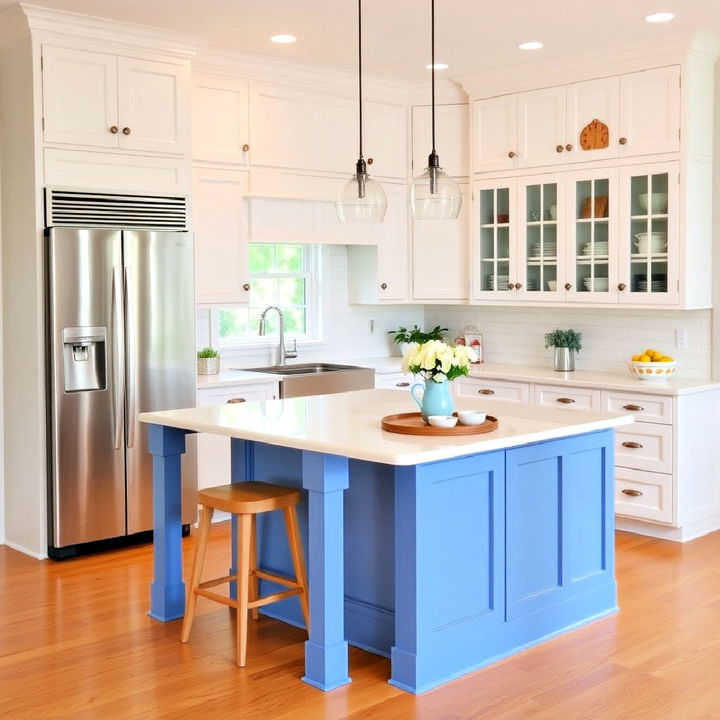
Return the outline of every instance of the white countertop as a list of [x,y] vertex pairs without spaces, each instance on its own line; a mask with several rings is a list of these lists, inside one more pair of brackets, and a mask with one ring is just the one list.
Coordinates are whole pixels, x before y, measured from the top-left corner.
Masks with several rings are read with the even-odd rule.
[[632,415],[526,405],[486,399],[456,398],[456,409],[475,409],[487,411],[499,418],[499,429],[489,433],[465,436],[415,436],[390,433],[381,429],[381,418],[388,414],[418,411],[410,395],[392,390],[374,389],[328,395],[143,413],[138,418],[144,422],[222,435],[394,465],[411,465],[511,447],[605,429],[632,423]]
[[216,374],[210,375],[197,375],[197,389],[211,388],[232,385],[242,385],[256,383],[275,382],[279,382],[282,378],[274,374],[254,372],[238,370],[225,369]]

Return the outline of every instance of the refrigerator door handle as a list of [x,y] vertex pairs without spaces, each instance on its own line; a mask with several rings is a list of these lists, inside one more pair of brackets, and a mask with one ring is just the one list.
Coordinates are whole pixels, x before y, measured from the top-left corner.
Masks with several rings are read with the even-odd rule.
[[125,274],[126,334],[127,368],[126,400],[127,404],[127,448],[134,447],[137,420],[136,415],[136,369],[135,324],[135,299],[133,294],[132,267],[125,266],[124,270]]
[[114,423],[113,427],[114,449],[119,450],[122,444],[125,383],[124,322],[123,324],[122,268],[116,265],[113,269],[112,296],[112,312],[114,327],[114,331],[112,335],[114,345],[113,350],[113,361],[114,377],[113,381],[114,395],[113,399],[114,411]]

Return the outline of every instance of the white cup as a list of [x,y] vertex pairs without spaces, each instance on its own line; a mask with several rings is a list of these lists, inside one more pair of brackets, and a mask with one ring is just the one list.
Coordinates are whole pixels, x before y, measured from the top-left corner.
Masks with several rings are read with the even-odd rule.
[[486,413],[477,411],[467,410],[457,412],[460,424],[469,426],[482,424],[486,419]]
[[447,428],[451,428],[455,426],[459,418],[451,415],[431,415],[427,418],[429,425],[436,427]]

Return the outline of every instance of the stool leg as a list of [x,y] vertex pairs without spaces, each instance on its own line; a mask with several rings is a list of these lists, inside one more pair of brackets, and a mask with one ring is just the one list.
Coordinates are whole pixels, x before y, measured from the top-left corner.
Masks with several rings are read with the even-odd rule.
[[[259,580],[254,574],[258,566],[257,528],[257,517],[254,513],[251,517],[251,534],[250,557],[250,571],[251,575],[249,579],[249,597],[251,601],[259,599]],[[251,615],[254,621],[259,618],[259,608],[251,608]]]
[[296,580],[298,586],[302,588],[302,592],[299,596],[300,603],[308,634],[309,634],[309,620],[308,591],[303,554],[302,543],[297,519],[296,508],[294,506],[283,509],[287,534],[295,570]]
[[238,561],[237,613],[236,664],[243,668],[246,663],[248,620],[248,605],[250,570],[251,519],[250,514],[239,514],[238,543],[237,551]]
[[188,587],[185,611],[180,641],[184,643],[188,641],[194,616],[197,597],[195,590],[200,583],[204,567],[207,545],[213,512],[213,507],[202,505],[199,526],[199,534],[196,545],[190,583]]

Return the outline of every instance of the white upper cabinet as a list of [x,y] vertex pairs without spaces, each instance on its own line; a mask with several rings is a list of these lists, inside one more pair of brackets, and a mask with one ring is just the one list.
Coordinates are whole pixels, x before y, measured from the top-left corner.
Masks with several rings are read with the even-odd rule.
[[[364,128],[364,155],[368,164],[368,172],[372,176],[404,180],[407,176],[407,143],[407,108],[403,105],[366,101],[363,108]],[[347,172],[353,168],[351,164]]]
[[620,107],[621,111],[620,128],[620,157],[666,152],[677,152],[680,148],[680,70],[678,65],[620,76]]
[[244,165],[249,162],[250,148],[248,94],[248,82],[230,77],[193,76],[192,89],[192,155],[194,160],[234,163]]
[[[619,143],[619,77],[611,77],[570,84],[566,89],[567,125],[565,155],[565,162],[572,163],[618,157]],[[607,146],[584,150],[582,146],[582,135],[585,128],[597,121],[608,128]],[[588,130],[595,133],[595,125]],[[602,130],[596,134],[603,135]]]
[[517,143],[518,149],[517,168],[539,167],[565,161],[558,156],[564,154],[566,133],[565,102],[566,95],[564,86],[522,93],[518,95],[517,103],[518,115],[518,130]]
[[[440,158],[441,165],[446,173],[454,178],[467,177],[469,173],[468,129],[468,106],[464,104],[436,105],[436,148]],[[428,157],[432,148],[432,122],[430,106],[413,106],[412,113],[413,176],[420,176],[427,166]]]
[[512,169],[516,167],[518,150],[517,131],[518,100],[516,95],[508,95],[472,102],[472,164],[474,171],[480,172]]
[[253,165],[304,170],[315,170],[351,174],[357,159],[358,146],[357,139],[357,103],[345,98],[276,86],[254,86],[250,87],[250,142]]
[[43,113],[45,142],[181,155],[185,153],[189,140],[189,73],[187,63],[150,61],[45,45],[43,49]]

